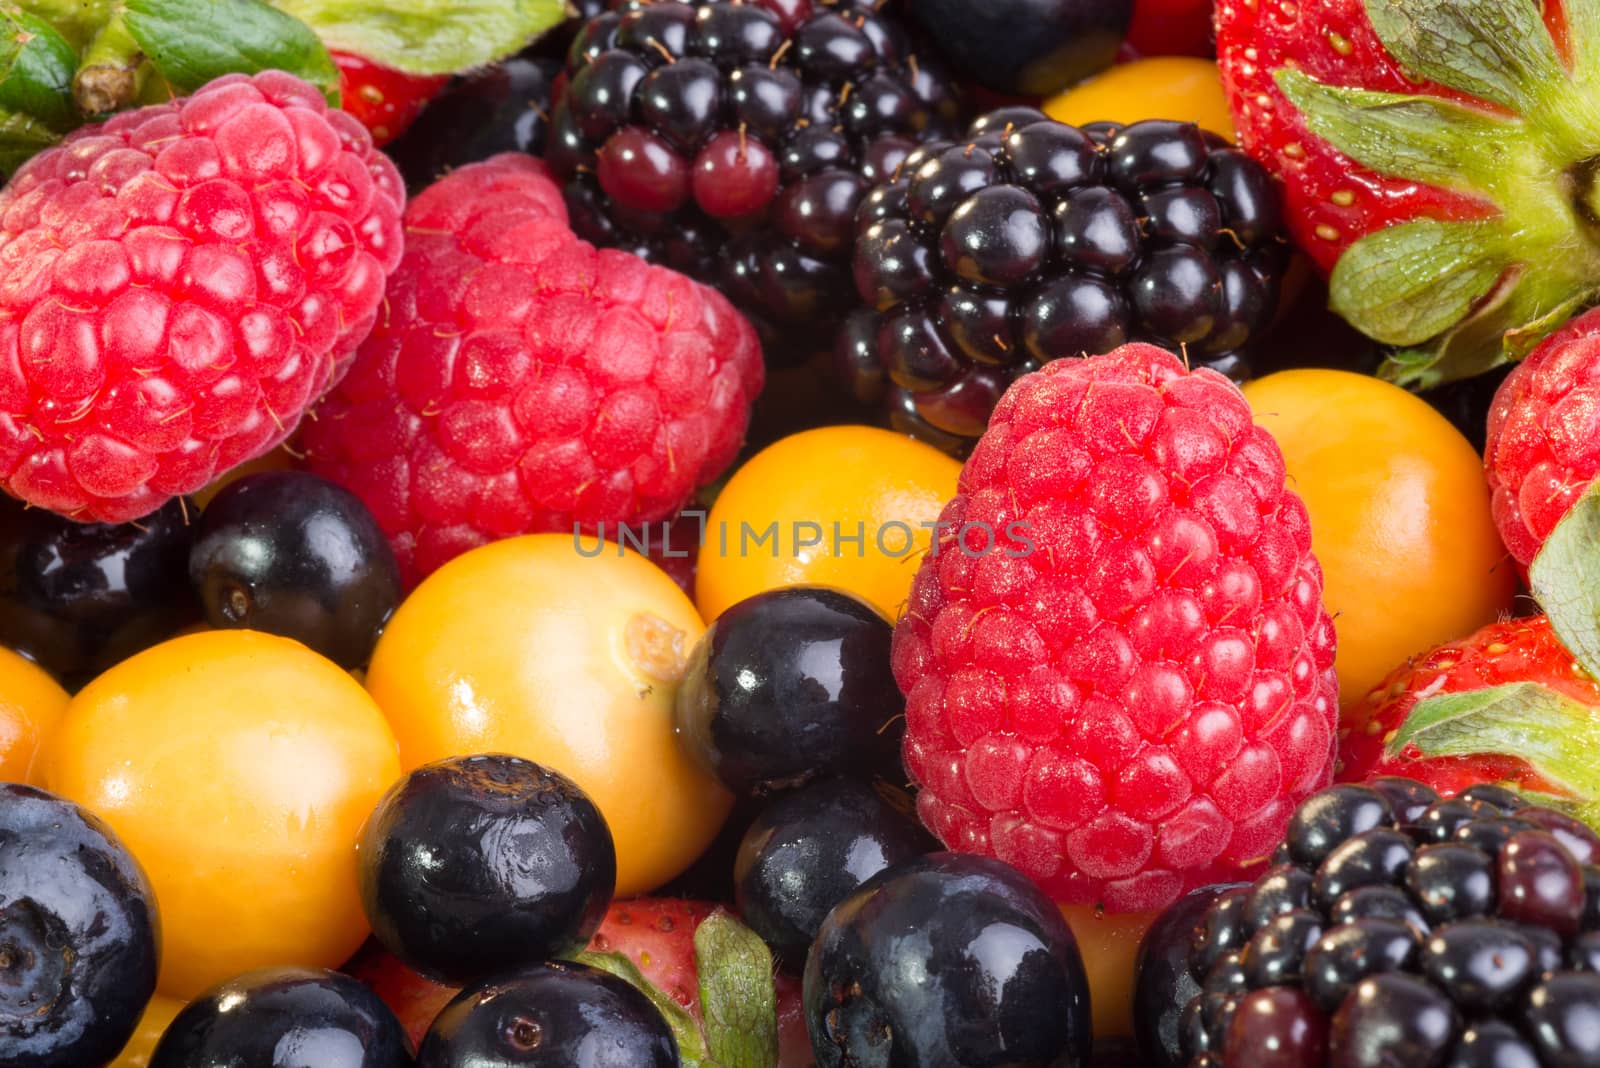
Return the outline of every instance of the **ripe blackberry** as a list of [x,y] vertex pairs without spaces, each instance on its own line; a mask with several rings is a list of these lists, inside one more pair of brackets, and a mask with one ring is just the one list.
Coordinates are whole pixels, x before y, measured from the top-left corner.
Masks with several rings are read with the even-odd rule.
[[915,51],[906,30],[872,0],[665,0],[600,14],[580,31],[568,56],[568,86],[555,110],[547,161],[564,181],[572,225],[579,235],[598,245],[619,246],[719,286],[758,325],[769,360],[794,363],[830,346],[836,309],[851,302],[848,266],[857,205],[873,184],[888,177],[923,138],[950,135],[959,112],[951,87],[930,58]]
[[1368,785],[1336,785],[1306,800],[1296,812],[1271,865],[1252,886],[1224,890],[1204,913],[1191,918],[1190,970],[1199,988],[1182,1009],[1175,1049],[1162,1050],[1161,1061],[1206,1068],[1248,1065],[1578,1065],[1600,1060],[1600,963],[1593,952],[1600,926],[1600,902],[1591,889],[1600,884],[1600,838],[1586,826],[1553,810],[1529,805],[1510,791],[1478,788],[1443,802],[1428,787],[1403,779],[1379,779]]
[[1158,344],[1240,381],[1249,374],[1242,350],[1271,321],[1288,252],[1276,193],[1266,172],[1242,152],[1191,124],[1151,120],[1124,128],[1101,122],[1081,129],[1053,121],[1032,108],[1008,107],[975,121],[965,141],[927,144],[912,155],[891,181],[875,189],[860,206],[853,267],[857,291],[867,306],[849,316],[836,348],[837,369],[850,390],[862,403],[882,405],[889,423],[953,452],[967,451],[983,430],[996,401],[1014,379],[1055,358],[1105,353],[1133,340]]

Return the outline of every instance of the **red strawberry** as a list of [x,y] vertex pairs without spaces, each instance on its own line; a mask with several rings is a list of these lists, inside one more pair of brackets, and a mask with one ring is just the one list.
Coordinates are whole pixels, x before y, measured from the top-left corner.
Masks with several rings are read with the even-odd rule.
[[1384,372],[1396,380],[1426,384],[1473,374],[1521,354],[1600,290],[1600,197],[1593,158],[1600,139],[1600,99],[1591,75],[1600,58],[1600,6],[1589,0],[1544,3],[1437,0],[1323,0],[1219,0],[1216,16],[1219,60],[1243,145],[1284,180],[1289,221],[1300,243],[1330,276],[1331,303],[1349,322],[1397,351]]
[[[589,946],[590,954],[617,954],[632,962],[641,978],[656,992],[680,1006],[697,1027],[703,1026],[695,936],[703,921],[714,915],[726,915],[719,906],[708,902],[667,898],[642,898],[613,902]],[[372,941],[342,970],[370,986],[396,1014],[415,1044],[419,1042],[440,1010],[460,991],[439,985],[415,973]],[[800,983],[793,977],[780,972],[775,975],[778,1022],[778,1068],[809,1068],[814,1062],[802,1012]]]
[[1495,520],[1505,545],[1521,566],[1529,565],[1547,537],[1600,472],[1600,310],[1579,316],[1542,342],[1499,386],[1489,415],[1485,461]]
[[[1488,734],[1469,744],[1471,752],[1450,752],[1462,748],[1461,738],[1449,744],[1444,754],[1438,748],[1439,732],[1419,731],[1411,744],[1397,744],[1410,715],[1424,699],[1480,692],[1517,683],[1536,686],[1559,697],[1551,722],[1559,730],[1578,725],[1565,717],[1580,717],[1600,727],[1600,683],[1575,668],[1573,657],[1553,631],[1546,615],[1492,624],[1459,641],[1443,645],[1398,668],[1369,693],[1364,704],[1357,706],[1341,731],[1339,780],[1360,781],[1386,775],[1400,775],[1424,781],[1446,796],[1472,785],[1487,782],[1564,795],[1569,790],[1545,777],[1531,747],[1512,744],[1512,733],[1499,748]],[[1512,710],[1524,718],[1523,731],[1535,729],[1532,711]]]
[[1162,908],[1188,887],[1214,882],[1271,853],[1295,804],[1330,779],[1337,708],[1333,628],[1321,604],[1322,583],[1303,503],[1285,484],[1284,458],[1270,434],[1256,426],[1238,389],[1213,370],[1188,371],[1173,355],[1149,345],[1128,345],[1108,355],[1052,362],[1010,387],[961,474],[959,493],[944,510],[936,549],[924,558],[894,637],[893,668],[906,704],[905,768],[923,785],[916,802],[924,823],[950,847],[995,856],[1023,870],[1061,901],[1126,912]]
[[[647,980],[685,1008],[698,1023],[702,1018],[694,934],[704,919],[720,911],[719,906],[707,902],[664,898],[641,898],[613,903],[590,945],[591,951],[619,953],[631,960]],[[777,1001],[779,1045],[777,1068],[807,1068],[814,1063],[801,1004],[799,981],[781,971],[775,975]]]
[[449,80],[448,76],[414,75],[385,66],[361,56],[335,50],[331,55],[339,70],[342,107],[365,125],[371,133],[375,144],[381,146],[388,144],[407,129],[431,100],[441,92]]
[[369,940],[357,955],[343,966],[344,972],[367,985],[388,1005],[408,1034],[414,1046],[418,1044],[440,1011],[459,993],[459,989],[436,983],[418,974],[385,950],[374,940]]

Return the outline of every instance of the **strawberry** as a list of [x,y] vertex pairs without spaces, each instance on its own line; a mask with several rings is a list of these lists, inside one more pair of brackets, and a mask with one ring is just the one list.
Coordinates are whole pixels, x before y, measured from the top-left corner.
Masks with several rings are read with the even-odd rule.
[[367,985],[385,1002],[404,1028],[414,1046],[418,1045],[438,1014],[459,992],[458,988],[438,984],[418,974],[385,950],[374,940],[370,940],[341,970]]
[[1528,790],[1563,795],[1569,792],[1541,772],[1539,764],[1528,759],[1532,751],[1507,743],[1503,752],[1480,743],[1471,745],[1472,752],[1453,754],[1454,745],[1442,748],[1413,711],[1428,699],[1479,693],[1503,686],[1519,687],[1519,693],[1530,693],[1533,686],[1554,695],[1555,724],[1559,730],[1569,716],[1600,721],[1600,685],[1587,675],[1573,671],[1574,659],[1552,630],[1548,617],[1540,616],[1494,623],[1461,640],[1437,647],[1395,670],[1374,689],[1341,734],[1338,779],[1357,782],[1391,774],[1419,779],[1447,797],[1477,783],[1500,783]]
[[1294,236],[1330,278],[1331,306],[1365,334],[1395,349],[1383,372],[1394,381],[1424,386],[1468,376],[1516,358],[1600,292],[1600,195],[1595,158],[1600,148],[1600,0],[1557,0],[1541,5],[1524,0],[1468,3],[1457,0],[1328,0],[1316,4],[1274,0],[1220,0],[1216,13],[1219,62],[1242,144],[1283,180]]
[[[613,902],[582,960],[627,979],[648,992],[677,1032],[686,1068],[807,1068],[814,1063],[802,1011],[800,982],[783,972],[773,976],[776,1011],[776,1060],[771,1049],[742,1048],[743,1056],[727,1058],[726,1037],[704,1023],[700,966],[713,959],[724,974],[748,963],[748,956],[759,958],[755,970],[764,978],[770,971],[770,962],[754,936],[715,903],[669,898],[640,898]],[[459,991],[421,977],[371,941],[343,970],[371,987],[395,1013],[414,1043],[419,1043],[439,1012]],[[740,1021],[746,1040],[760,1028]],[[702,926],[713,917],[716,922],[702,934]],[[747,999],[759,1004],[759,989]]]
[[371,132],[376,146],[386,145],[406,130],[426,106],[448,84],[449,76],[409,74],[351,53],[335,51],[331,55],[339,71],[342,107],[357,118]]
[[1365,702],[1349,711],[1339,735],[1337,779],[1361,782],[1390,774],[1419,779],[1448,796],[1480,782],[1503,785],[1565,808],[1600,829],[1600,771],[1593,758],[1600,744],[1600,487],[1591,487],[1556,526],[1528,570],[1532,592],[1548,614],[1494,623],[1463,639],[1441,646],[1401,666],[1369,693]]

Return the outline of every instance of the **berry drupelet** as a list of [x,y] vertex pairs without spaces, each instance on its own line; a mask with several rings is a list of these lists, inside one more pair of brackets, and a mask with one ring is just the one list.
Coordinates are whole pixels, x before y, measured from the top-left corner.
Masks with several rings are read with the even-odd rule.
[[891,424],[955,453],[969,450],[1009,382],[1053,359],[1109,352],[1132,340],[1158,344],[1240,381],[1249,374],[1242,350],[1274,317],[1280,274],[1289,259],[1276,194],[1265,171],[1243,153],[1192,124],[1149,120],[1124,128],[1102,122],[1081,129],[1051,120],[1032,109],[1012,106],[976,120],[965,141],[924,145],[864,200],[859,210],[853,277],[865,307],[851,315],[837,340],[836,369],[858,401],[882,405]]
[[1592,1065],[1600,1055],[1600,977],[1591,948],[1600,929],[1600,836],[1568,815],[1533,805],[1499,786],[1475,786],[1448,800],[1412,779],[1381,778],[1365,785],[1338,784],[1306,800],[1290,821],[1284,842],[1253,885],[1225,890],[1189,925],[1194,935],[1187,963],[1198,987],[1182,1010],[1176,1038],[1157,1060],[1209,1068],[1243,1065]]
[[857,205],[874,183],[888,178],[922,138],[948,135],[960,114],[955,95],[931,58],[915,51],[904,28],[868,0],[699,0],[693,3],[632,4],[589,21],[569,52],[567,90],[554,111],[548,161],[564,180],[572,224],[581,236],[599,245],[621,246],[717,285],[757,323],[770,359],[798,361],[831,345],[831,311],[849,301],[848,260]]

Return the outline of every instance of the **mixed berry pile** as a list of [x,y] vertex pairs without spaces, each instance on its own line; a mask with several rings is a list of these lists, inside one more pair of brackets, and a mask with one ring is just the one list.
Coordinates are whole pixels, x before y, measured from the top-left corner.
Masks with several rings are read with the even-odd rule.
[[1599,0],[488,0],[375,7],[349,0],[19,0],[0,7],[0,1063],[8,1068],[1600,1068],[1600,22]]

